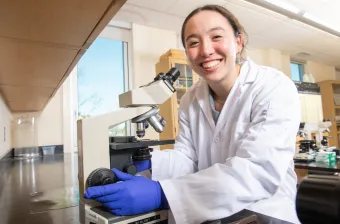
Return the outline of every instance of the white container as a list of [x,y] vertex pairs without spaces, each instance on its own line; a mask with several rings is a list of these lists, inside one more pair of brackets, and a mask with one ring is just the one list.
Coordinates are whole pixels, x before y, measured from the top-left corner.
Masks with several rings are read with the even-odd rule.
[[55,146],[42,146],[43,154],[44,155],[54,155],[55,151]]
[[305,74],[303,76],[303,82],[310,82],[310,80],[309,75]]
[[309,74],[309,79],[311,83],[315,83],[315,79],[313,75],[311,74]]

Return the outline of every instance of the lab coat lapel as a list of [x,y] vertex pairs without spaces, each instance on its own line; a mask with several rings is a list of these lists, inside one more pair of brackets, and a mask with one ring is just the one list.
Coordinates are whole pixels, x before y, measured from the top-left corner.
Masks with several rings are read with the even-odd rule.
[[214,134],[215,137],[221,130],[225,125],[227,122],[231,122],[230,119],[232,119],[232,115],[236,113],[238,113],[238,106],[239,100],[242,95],[244,92],[249,86],[249,84],[253,83],[255,81],[257,74],[257,70],[258,70],[255,64],[249,59],[247,59],[244,63],[241,68],[240,74],[234,84],[224,105],[220,114],[216,127]]
[[196,98],[200,107],[209,123],[213,131],[215,129],[215,125],[212,114],[211,107],[209,101],[209,88],[207,83],[203,80],[201,80],[199,84],[200,85],[197,92],[196,93]]

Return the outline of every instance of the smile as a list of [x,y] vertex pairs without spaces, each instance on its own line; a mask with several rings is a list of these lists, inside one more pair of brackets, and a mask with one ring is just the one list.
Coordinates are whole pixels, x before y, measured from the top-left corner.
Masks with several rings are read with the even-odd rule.
[[220,60],[215,60],[207,62],[201,63],[200,65],[205,69],[209,69],[217,67],[221,62],[223,60],[218,59]]

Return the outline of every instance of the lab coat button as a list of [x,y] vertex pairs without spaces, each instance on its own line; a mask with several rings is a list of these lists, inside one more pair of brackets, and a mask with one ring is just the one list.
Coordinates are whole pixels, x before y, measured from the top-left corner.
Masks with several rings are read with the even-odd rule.
[[219,142],[219,138],[217,138],[219,137],[215,138],[215,143],[218,143]]

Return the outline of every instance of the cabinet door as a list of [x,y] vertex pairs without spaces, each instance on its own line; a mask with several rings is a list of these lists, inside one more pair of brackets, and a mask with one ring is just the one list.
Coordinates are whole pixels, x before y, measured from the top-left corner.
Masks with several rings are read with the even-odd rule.
[[177,92],[177,103],[179,104],[182,97],[193,84],[193,79],[192,70],[190,66],[186,64],[174,63],[174,65],[173,66],[180,70],[180,74],[179,78],[176,81],[175,85]]
[[180,101],[183,96],[190,88],[197,79],[190,66],[184,60],[183,63],[179,62],[174,62],[172,66],[177,68],[180,72],[180,76],[179,77],[174,85],[176,89],[176,91],[174,103],[173,107],[175,110],[174,118],[175,118],[177,126],[175,128],[175,134],[177,137],[178,133],[178,111],[180,103]]
[[319,95],[304,94],[300,94],[301,109],[302,117],[302,122],[311,123],[318,123],[322,121],[323,119],[322,103],[321,96]]

